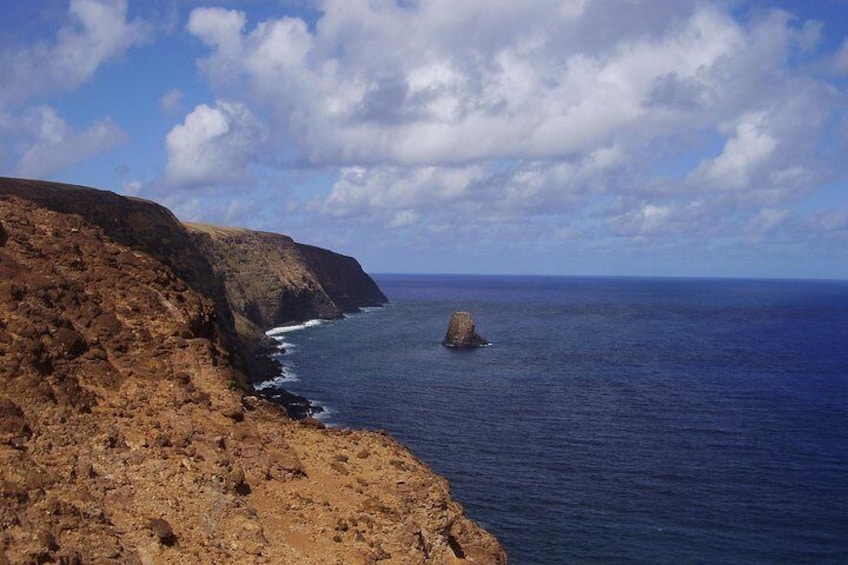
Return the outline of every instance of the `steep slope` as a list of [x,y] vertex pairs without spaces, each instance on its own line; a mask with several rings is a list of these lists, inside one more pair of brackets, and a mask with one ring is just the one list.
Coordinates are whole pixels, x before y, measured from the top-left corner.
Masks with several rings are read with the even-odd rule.
[[[208,257],[212,258],[215,273],[222,285],[235,316],[239,332],[257,334],[274,326],[316,318],[332,319],[341,317],[343,312],[354,311],[362,306],[376,306],[388,302],[372,279],[365,274],[356,260],[325,250],[295,243],[290,237],[277,234],[196,224],[185,224],[197,246]],[[323,262],[313,261],[313,255],[321,255]]]
[[337,306],[346,312],[354,311],[364,306],[379,306],[385,304],[388,300],[373,280],[365,274],[358,262],[353,257],[345,256],[314,246],[297,243],[297,247],[306,264],[315,275],[325,293],[330,297]]
[[[215,336],[225,351],[234,356],[233,363],[239,370],[247,372],[250,360],[242,354],[244,348],[236,331],[231,309],[226,301],[226,297],[208,259],[193,244],[185,228],[169,210],[155,203],[140,199],[124,197],[111,192],[71,185],[23,179],[0,178],[0,194],[15,196],[56,212],[79,215],[92,225],[98,227],[111,239],[127,247],[146,254],[166,265],[195,292],[211,300],[214,310],[214,329],[210,326],[207,337]],[[244,375],[238,375],[238,379],[243,383]]]
[[[180,223],[169,210],[153,202],[73,185],[0,177],[0,194],[13,195],[54,211],[81,216],[117,242],[149,255],[166,265],[194,291],[210,300],[214,309],[214,328],[207,337],[214,336],[237,370],[235,381],[249,391],[250,383],[267,379],[279,372],[276,363],[264,353],[263,331],[273,326],[301,321],[311,318],[336,318],[359,307],[383,304],[387,299],[354,259],[325,250],[300,245],[283,235],[239,229]],[[293,413],[304,414],[305,399],[291,395],[289,403]],[[308,259],[317,252],[324,258],[320,263]],[[303,247],[310,250],[308,256],[302,252]]]
[[[0,562],[129,563],[390,563],[504,563],[506,558],[496,540],[464,516],[462,508],[450,499],[447,483],[390,438],[379,433],[324,429],[314,421],[292,422],[276,407],[242,392],[236,384],[237,373],[224,346],[215,298],[198,291],[198,276],[159,258],[153,237],[133,239],[150,231],[143,214],[129,236],[121,227],[114,238],[96,220],[125,226],[130,221],[120,215],[137,208],[107,195],[114,217],[69,213],[5,188],[17,181],[0,181],[0,536]],[[189,243],[174,239],[168,245],[192,258]],[[204,270],[202,281],[217,289],[217,280]],[[170,226],[162,234],[181,233]]]

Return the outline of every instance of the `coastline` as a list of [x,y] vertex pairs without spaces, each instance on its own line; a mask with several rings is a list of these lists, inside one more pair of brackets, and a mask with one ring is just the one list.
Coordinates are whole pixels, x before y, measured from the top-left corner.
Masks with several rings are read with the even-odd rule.
[[251,383],[257,395],[285,408],[292,419],[300,419],[312,417],[325,422],[334,410],[323,404],[320,400],[308,398],[294,393],[287,388],[287,384],[300,381],[300,378],[286,362],[292,348],[297,346],[283,339],[289,334],[316,328],[328,323],[343,322],[351,316],[361,315],[381,310],[389,303],[379,306],[364,306],[355,311],[346,312],[342,318],[329,320],[320,318],[315,318],[300,322],[273,327],[265,331],[266,349],[260,354],[264,356],[263,362],[270,372],[275,367],[275,376]]
[[[253,352],[273,353],[273,344],[264,340],[253,321],[268,316],[287,319],[300,308],[338,318],[346,311],[331,299],[351,300],[350,289],[359,288],[373,303],[375,286],[354,260],[326,251],[315,252],[324,274],[317,274],[289,238],[240,230],[222,232],[222,241],[202,244],[170,213],[159,205],[88,188],[17,179],[0,179],[0,319],[2,323],[0,390],[0,518],[5,534],[0,542],[0,559],[12,562],[184,562],[367,563],[387,559],[411,563],[443,562],[506,563],[506,554],[495,538],[467,517],[462,507],[451,499],[447,482],[385,433],[327,428],[308,419],[293,420],[277,405],[254,396],[251,384],[278,370],[270,355],[254,363]],[[308,400],[293,395],[285,400],[294,411],[310,409]],[[236,269],[241,250],[250,250],[251,269]],[[277,250],[273,273],[265,252]],[[253,286],[238,285],[237,275],[245,276]],[[257,293],[266,297],[262,304],[252,302]]]

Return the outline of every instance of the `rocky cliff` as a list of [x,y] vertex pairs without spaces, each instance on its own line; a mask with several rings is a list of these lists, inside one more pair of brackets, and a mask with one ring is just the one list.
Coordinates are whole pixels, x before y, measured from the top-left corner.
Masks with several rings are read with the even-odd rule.
[[364,306],[378,306],[386,303],[387,299],[371,278],[366,275],[356,260],[327,250],[295,243],[290,237],[278,234],[197,224],[186,224],[195,244],[211,261],[213,269],[234,314],[238,333],[247,336],[257,336],[271,327],[318,318],[332,319],[341,317],[343,313],[355,311]]
[[[297,243],[285,235],[234,228],[195,224],[185,224],[195,247],[209,260],[216,288],[225,299],[229,307],[244,365],[253,383],[279,375],[280,369],[272,354],[277,351],[276,344],[264,338],[264,331],[273,327],[319,318],[326,319],[340,318],[344,312],[353,312],[364,306],[380,306],[388,300],[355,259],[326,250]],[[290,415],[300,417],[310,415],[314,407],[304,398],[289,393],[275,399],[285,405]]]
[[[236,367],[246,372],[250,361],[244,356],[239,337],[236,333],[232,310],[226,300],[226,294],[214,274],[209,260],[192,242],[186,229],[169,210],[153,202],[121,196],[111,192],[70,185],[31,180],[0,178],[0,195],[14,196],[43,208],[63,214],[77,215],[87,223],[98,228],[111,240],[127,248],[147,255],[166,266],[191,289],[208,300],[214,311],[210,316],[214,323],[204,329],[207,338],[212,338],[231,356]],[[239,374],[238,379],[244,382],[244,374]]]
[[[504,563],[506,558],[496,540],[467,518],[450,496],[447,483],[389,437],[380,433],[327,429],[313,420],[293,421],[280,409],[242,391],[239,316],[256,325],[248,311],[234,313],[227,298],[227,272],[168,211],[154,204],[89,189],[0,178],[0,563],[377,563]],[[245,305],[258,289],[244,290]],[[340,310],[330,290],[323,291]],[[319,295],[315,304],[329,304]]]

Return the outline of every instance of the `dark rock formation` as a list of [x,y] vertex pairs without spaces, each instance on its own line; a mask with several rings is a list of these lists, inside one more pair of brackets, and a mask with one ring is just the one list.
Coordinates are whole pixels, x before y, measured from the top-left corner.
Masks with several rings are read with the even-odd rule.
[[160,543],[171,547],[176,541],[176,537],[170,524],[167,520],[160,518],[150,519],[149,525],[150,529],[155,533]]
[[469,312],[455,312],[451,317],[448,329],[442,345],[449,348],[460,349],[466,349],[482,347],[490,344],[475,332],[475,325]]
[[315,275],[323,289],[336,305],[345,312],[356,312],[360,307],[373,306],[380,306],[386,304],[388,300],[371,277],[366,274],[356,259],[317,247],[303,244],[296,244],[306,263]]

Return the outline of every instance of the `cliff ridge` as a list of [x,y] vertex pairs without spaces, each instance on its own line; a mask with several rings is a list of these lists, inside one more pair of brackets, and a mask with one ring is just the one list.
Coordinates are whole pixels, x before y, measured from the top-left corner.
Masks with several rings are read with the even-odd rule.
[[[506,556],[497,541],[468,518],[450,497],[448,484],[393,439],[382,433],[324,428],[314,420],[292,421],[281,408],[250,394],[250,369],[243,343],[251,337],[238,320],[261,320],[247,308],[241,311],[233,297],[249,297],[259,289],[227,290],[227,268],[197,243],[196,234],[159,205],[91,189],[34,181],[0,178],[0,527],[0,563],[377,563],[505,563]],[[339,309],[346,308],[335,301],[330,283],[323,292]],[[258,312],[275,312],[272,303],[257,306]],[[330,304],[317,292],[314,304]]]

